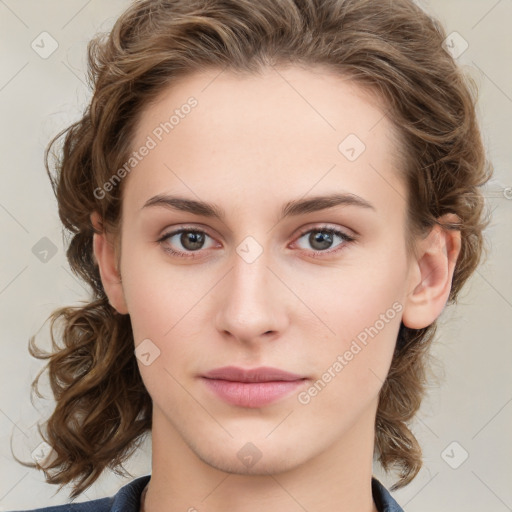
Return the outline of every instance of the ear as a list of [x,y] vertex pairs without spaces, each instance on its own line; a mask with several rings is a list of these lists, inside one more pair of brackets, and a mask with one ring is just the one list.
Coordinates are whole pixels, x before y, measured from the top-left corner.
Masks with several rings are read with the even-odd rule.
[[127,314],[128,312],[121,281],[121,277],[117,267],[118,263],[115,248],[110,236],[104,231],[102,221],[98,212],[92,212],[90,219],[96,231],[93,236],[93,246],[94,256],[98,265],[102,283],[111,305],[121,314]]
[[[426,327],[434,322],[439,317],[447,302],[451,288],[453,275],[457,259],[459,255],[461,246],[460,230],[447,229],[436,224],[431,230],[427,237],[419,241],[417,254],[411,268],[408,292],[406,299],[402,321],[407,328],[418,329]],[[439,222],[457,223],[461,220],[454,214],[449,213],[438,219]]]

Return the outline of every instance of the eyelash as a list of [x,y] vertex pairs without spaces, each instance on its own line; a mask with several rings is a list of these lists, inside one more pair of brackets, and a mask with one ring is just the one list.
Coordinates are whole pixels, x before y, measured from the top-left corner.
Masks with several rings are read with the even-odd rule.
[[[300,232],[297,239],[301,238],[306,234],[313,232],[326,233],[340,237],[344,243],[340,244],[337,249],[320,251],[319,250],[307,251],[314,258],[322,257],[327,254],[332,255],[341,251],[349,244],[355,241],[357,239],[335,228],[328,226],[318,226],[320,227],[309,228]],[[156,241],[162,244],[162,243],[169,238],[182,233],[200,233],[209,236],[207,232],[196,228],[180,228],[180,229],[167,233]],[[184,258],[197,258],[196,254],[202,250],[185,252],[183,251],[177,251],[168,247],[164,247],[165,251],[173,256]]]

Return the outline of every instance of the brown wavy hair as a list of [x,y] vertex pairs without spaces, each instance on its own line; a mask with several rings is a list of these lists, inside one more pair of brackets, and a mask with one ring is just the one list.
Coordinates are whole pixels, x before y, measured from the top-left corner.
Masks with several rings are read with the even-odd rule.
[[[386,107],[388,117],[400,134],[401,175],[407,185],[408,245],[416,234],[427,232],[446,213],[455,213],[461,222],[442,226],[461,231],[461,245],[448,302],[455,302],[460,289],[479,264],[485,248],[483,231],[489,222],[480,188],[492,175],[492,164],[487,160],[476,116],[477,87],[474,80],[463,72],[441,45],[447,36],[441,24],[409,0],[382,3],[369,0],[137,0],[119,17],[110,33],[96,35],[88,45],[88,76],[94,94],[81,119],[56,135],[45,150],[45,163],[58,203],[60,219],[70,235],[67,257],[72,270],[92,288],[92,299],[83,306],[62,307],[50,314],[53,354],[39,350],[31,336],[28,350],[33,357],[49,360],[31,385],[40,397],[37,384],[42,372],[47,368],[56,406],[40,433],[53,450],[53,460],[44,464],[22,464],[44,470],[47,482],[62,486],[74,481],[73,499],[91,485],[107,467],[124,476],[123,463],[151,429],[152,402],[138,371],[129,315],[120,315],[109,305],[93,253],[91,212],[100,212],[104,230],[119,235],[122,185],[103,192],[100,200],[94,192],[103,186],[130,156],[132,137],[142,110],[178,78],[209,69],[254,73],[269,65],[323,66],[375,93]],[[428,351],[436,331],[436,323],[417,331],[401,324],[390,371],[381,390],[376,419],[375,452],[384,470],[396,469],[399,479],[391,490],[407,485],[417,474],[422,464],[420,447],[408,424],[419,408],[428,380]],[[55,156],[55,174],[50,173],[49,155]],[[58,324],[61,344],[56,343],[54,335]],[[50,150],[65,135],[57,153]]]

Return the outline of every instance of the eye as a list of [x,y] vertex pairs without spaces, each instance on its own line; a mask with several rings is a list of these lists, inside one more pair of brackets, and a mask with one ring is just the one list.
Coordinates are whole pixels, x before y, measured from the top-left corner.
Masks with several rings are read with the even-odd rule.
[[[309,251],[313,257],[320,257],[326,254],[330,254],[337,253],[345,248],[345,246],[354,241],[355,241],[355,237],[349,235],[335,228],[328,226],[320,226],[302,232],[298,240],[306,237],[306,243],[310,245],[313,249],[313,251]],[[340,243],[333,250],[331,248],[336,238],[340,239]]]
[[[166,252],[174,256],[186,258],[196,258],[201,256],[199,254],[205,247],[206,238],[211,238],[204,230],[193,228],[182,228],[167,233],[157,240],[161,244]],[[302,231],[298,239],[299,240],[308,236],[306,242],[314,249],[306,251],[313,257],[319,257],[336,253],[344,249],[347,244],[355,241],[355,237],[349,235],[338,229],[328,226],[321,226]],[[341,242],[333,249],[330,248],[337,237]],[[179,245],[178,249],[173,248],[172,245]]]
[[[192,253],[199,251],[204,248],[206,237],[211,238],[205,231],[199,229],[183,228],[165,234],[158,240],[162,245],[165,251],[175,256],[192,258],[199,257]],[[167,241],[171,242],[173,238],[177,238],[173,243],[181,245],[177,250],[172,248],[170,244],[163,243]]]

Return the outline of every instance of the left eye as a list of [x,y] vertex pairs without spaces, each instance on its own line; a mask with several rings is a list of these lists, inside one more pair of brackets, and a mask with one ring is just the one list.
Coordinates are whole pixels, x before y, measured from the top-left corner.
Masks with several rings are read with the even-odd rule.
[[[327,227],[317,228],[311,229],[302,233],[298,240],[306,237],[307,243],[314,249],[314,253],[317,254],[322,252],[327,253],[336,252],[348,243],[353,241],[354,237],[350,236],[343,232],[333,228]],[[336,249],[330,249],[336,237],[341,240]]]
[[[211,238],[206,232],[196,229],[189,229],[181,228],[181,229],[165,234],[157,241],[163,244],[164,250],[174,256],[183,257],[195,258],[197,252],[204,248],[206,237]],[[355,238],[339,230],[326,226],[304,231],[297,240],[301,240],[307,236],[307,242],[313,248],[312,255],[317,257],[323,253],[334,253],[341,250],[349,243],[355,240]],[[176,250],[171,247],[171,243],[172,239],[179,236],[178,240],[184,250]],[[336,237],[341,240],[336,249],[330,249]]]

